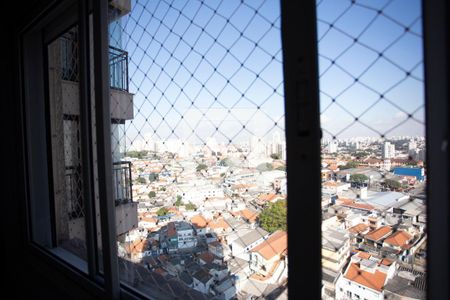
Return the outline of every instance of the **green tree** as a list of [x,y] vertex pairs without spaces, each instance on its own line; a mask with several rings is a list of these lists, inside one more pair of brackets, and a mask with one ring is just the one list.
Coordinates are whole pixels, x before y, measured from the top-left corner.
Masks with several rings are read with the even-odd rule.
[[284,165],[282,166],[280,166],[276,168],[277,169],[275,170],[286,171],[286,166]]
[[178,195],[177,196],[177,200],[176,198],[175,206],[179,207],[179,206],[183,205],[182,198],[182,196]]
[[361,184],[365,182],[369,179],[366,175],[362,174],[352,174],[350,177],[350,181],[354,183]]
[[366,151],[357,151],[354,155],[355,157],[360,158],[366,157],[370,155],[370,153]]
[[126,153],[126,157],[127,156],[140,159],[144,158],[148,153],[149,152],[144,150],[142,151],[130,151]]
[[166,191],[166,187],[162,187],[161,186],[160,191]]
[[276,153],[274,153],[270,155],[271,158],[276,160],[280,159],[280,154]]
[[149,181],[152,182],[157,181],[159,178],[159,174],[157,173],[153,173],[153,172],[149,174]]
[[194,203],[189,202],[189,203],[185,205],[187,206],[185,206],[187,210],[195,210],[197,209],[196,205],[192,204]]
[[144,169],[142,168],[138,168],[138,170],[140,173],[144,172]]
[[395,180],[389,179],[385,179],[384,183],[386,187],[389,187],[390,189],[397,190],[401,188],[401,183]]
[[359,166],[359,163],[355,161],[350,161],[345,164],[347,165],[341,166],[340,167],[341,171],[342,170],[346,169],[355,168]]
[[287,208],[286,204],[287,204],[286,200],[281,200],[274,203],[269,204],[269,206],[264,209],[259,216],[259,222],[261,227],[267,231],[271,233],[277,230],[287,230]]
[[146,184],[147,182],[145,178],[143,177],[137,177],[136,180],[137,183],[140,184]]
[[148,197],[151,198],[157,197],[156,196],[156,192],[155,191],[151,191],[148,193]]
[[163,207],[161,208],[156,212],[157,216],[164,216],[168,214],[169,212],[167,208]]
[[202,163],[201,163],[197,165],[196,170],[197,172],[201,172],[199,171],[204,170],[208,168],[207,165],[206,165]]

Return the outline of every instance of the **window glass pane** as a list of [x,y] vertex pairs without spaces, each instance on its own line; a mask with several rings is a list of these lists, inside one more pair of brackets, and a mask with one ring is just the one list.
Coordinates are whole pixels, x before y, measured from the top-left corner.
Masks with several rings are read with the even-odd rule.
[[63,248],[79,258],[74,260],[69,253],[67,259],[72,262],[86,259],[85,228],[85,201],[83,193],[84,183],[83,184],[80,130],[79,74],[78,60],[79,56],[78,26],[75,26],[64,33],[48,45],[48,101],[51,144],[51,160],[53,192],[52,196],[54,209],[54,229],[56,236],[56,245],[58,249]]
[[127,5],[112,0],[110,11],[110,67],[112,144],[119,266],[122,283],[130,285],[147,295],[155,298],[174,297],[200,299],[216,296],[226,299],[234,297],[254,297],[269,298],[275,295],[287,296],[286,169],[286,154],[280,22],[280,8],[278,1],[132,1]]
[[426,203],[425,118],[423,68],[421,1],[341,1],[319,0],[317,5],[320,82],[321,124],[323,133],[322,146],[322,271],[323,299],[340,299],[348,297],[370,299],[411,297],[424,300],[426,291]]

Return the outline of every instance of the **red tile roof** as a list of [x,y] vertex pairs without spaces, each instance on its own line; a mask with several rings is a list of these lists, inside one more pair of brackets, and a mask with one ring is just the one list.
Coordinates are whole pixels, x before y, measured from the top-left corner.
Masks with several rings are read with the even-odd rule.
[[204,217],[200,215],[197,215],[193,217],[192,216],[191,220],[190,220],[193,225],[198,228],[205,228],[207,225],[207,221]]
[[242,217],[246,219],[250,222],[255,222],[257,217],[258,217],[259,213],[255,211],[252,211],[246,208],[240,211],[239,212]]
[[370,232],[365,236],[366,238],[374,241],[378,241],[383,238],[392,233],[392,228],[389,226],[382,226]]
[[199,259],[203,260],[206,263],[212,263],[214,260],[214,255],[211,253],[207,251],[204,251],[206,252],[202,252],[199,256]]
[[350,263],[350,264],[344,276],[347,279],[355,282],[369,288],[373,289],[377,291],[381,291],[384,285],[386,280],[387,274],[377,270],[373,273],[367,271],[361,270],[359,263]]
[[363,232],[367,230],[369,226],[363,223],[360,223],[354,226],[349,228],[348,231],[353,234],[358,234]]
[[208,225],[209,227],[213,229],[217,229],[221,228],[226,229],[230,228],[230,225],[221,217],[219,218],[209,222]]
[[412,240],[413,237],[408,233],[407,232],[402,230],[398,230],[398,231],[394,233],[384,240],[384,242],[393,246],[395,246],[402,247],[407,246],[408,242]]
[[341,205],[344,206],[348,207],[353,208],[370,211],[374,209],[375,207],[371,205],[366,203],[356,202],[349,199],[342,199]]
[[269,260],[277,255],[281,256],[287,249],[287,233],[284,231],[276,231],[266,240],[251,250],[253,252],[257,252],[267,260]]

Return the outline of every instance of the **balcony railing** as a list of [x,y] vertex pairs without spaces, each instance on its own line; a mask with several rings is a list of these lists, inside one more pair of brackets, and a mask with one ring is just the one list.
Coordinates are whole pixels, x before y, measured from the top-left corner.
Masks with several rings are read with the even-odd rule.
[[[84,217],[84,211],[81,175],[81,171],[80,166],[67,166],[65,172],[66,194],[67,212],[70,220]],[[131,162],[122,161],[113,163],[113,173],[114,197],[115,205],[130,203],[133,201],[132,196],[132,185]]]
[[113,162],[113,171],[114,197],[116,206],[122,204],[129,203],[133,201],[132,196],[132,181],[131,166],[131,162],[125,161],[119,162]]
[[[78,39],[76,33],[70,32],[60,38],[60,43],[61,79],[69,81],[77,82],[79,81],[78,62]],[[128,92],[129,88],[128,79],[128,52],[115,47],[109,46],[109,55],[110,77],[110,86],[112,89],[124,91]]]
[[109,55],[110,77],[110,88],[128,92],[128,52],[111,46],[109,46]]
[[80,166],[68,166],[65,170],[66,197],[68,205],[67,210],[68,216],[70,220],[82,217],[84,217],[84,208],[82,194],[82,184],[81,179]]

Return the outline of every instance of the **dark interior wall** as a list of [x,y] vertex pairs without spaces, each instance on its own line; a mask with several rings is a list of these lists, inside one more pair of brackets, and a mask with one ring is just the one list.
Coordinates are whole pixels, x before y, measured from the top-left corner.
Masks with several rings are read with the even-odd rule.
[[25,241],[26,233],[24,197],[26,192],[23,172],[24,164],[22,153],[23,149],[22,138],[20,97],[19,74],[19,31],[44,9],[55,1],[45,0],[33,0],[25,3],[20,1],[7,1],[4,5],[4,13],[8,15],[8,22],[2,26],[2,48],[3,52],[2,65],[3,74],[2,103],[3,142],[1,143],[3,150],[3,181],[1,229],[1,254],[3,278],[2,286],[19,298],[48,299],[90,299],[91,295],[83,287],[72,280],[64,273],[54,269],[43,260],[30,252]]

